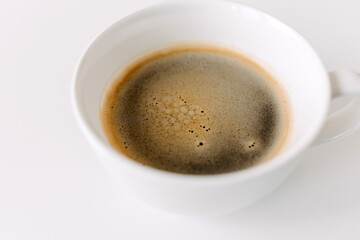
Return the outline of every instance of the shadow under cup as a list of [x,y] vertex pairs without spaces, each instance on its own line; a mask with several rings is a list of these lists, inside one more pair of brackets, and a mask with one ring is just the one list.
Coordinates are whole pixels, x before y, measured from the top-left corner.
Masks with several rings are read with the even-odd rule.
[[[321,62],[309,44],[297,33],[279,21],[258,11],[242,5],[223,1],[207,3],[175,3],[160,5],[140,11],[120,20],[101,33],[92,43],[86,51],[79,64],[75,75],[73,92],[75,113],[83,131],[102,163],[114,177],[127,182],[127,186],[140,198],[153,205],[170,211],[191,214],[216,214],[228,212],[245,206],[259,199],[277,187],[295,165],[294,156],[309,145],[320,129],[327,111],[330,93],[327,74]],[[111,81],[122,69],[145,53],[167,46],[181,43],[203,43],[220,45],[238,51],[258,63],[272,74],[287,91],[292,105],[293,119],[291,138],[286,149],[271,161],[242,171],[211,176],[193,176],[169,173],[143,166],[123,156],[111,147],[103,131],[100,116],[100,109],[104,94]]]

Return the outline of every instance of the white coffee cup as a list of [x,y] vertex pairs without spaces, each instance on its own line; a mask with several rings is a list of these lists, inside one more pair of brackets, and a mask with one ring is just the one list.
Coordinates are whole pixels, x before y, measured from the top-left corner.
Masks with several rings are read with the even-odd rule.
[[[136,196],[149,204],[168,211],[184,214],[197,215],[211,215],[227,213],[250,205],[271,192],[288,176],[299,160],[296,156],[312,144],[328,141],[356,130],[360,125],[359,96],[332,118],[327,117],[327,113],[331,98],[341,95],[360,93],[359,74],[348,71],[334,72],[329,76],[318,56],[304,38],[286,25],[270,16],[259,11],[237,3],[222,1],[212,2],[176,2],[158,5],[139,11],[119,20],[97,36],[84,53],[77,67],[72,88],[72,99],[75,116],[85,136],[90,143],[99,159],[111,175],[122,182]],[[115,74],[143,54],[156,49],[174,44],[195,42],[216,44],[239,51],[253,59],[274,74],[275,78],[285,87],[290,97],[293,114],[293,124],[291,138],[285,150],[272,160],[245,170],[215,175],[187,175],[168,172],[141,165],[118,152],[110,146],[103,132],[100,117],[101,102],[107,87]],[[327,119],[327,126],[320,131]]]

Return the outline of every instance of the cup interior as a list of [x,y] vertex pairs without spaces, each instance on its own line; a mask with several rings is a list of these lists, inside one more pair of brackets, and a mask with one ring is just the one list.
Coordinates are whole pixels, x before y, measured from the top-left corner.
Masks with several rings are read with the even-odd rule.
[[115,75],[135,59],[150,51],[174,44],[185,43],[203,43],[216,44],[239,51],[257,62],[271,73],[287,91],[290,98],[293,115],[293,124],[291,138],[285,151],[276,157],[284,161],[306,147],[316,135],[322,124],[327,112],[330,92],[327,74],[320,60],[312,48],[301,36],[281,22],[261,12],[239,4],[224,1],[218,2],[174,3],[152,7],[130,15],[120,20],[101,33],[90,45],[83,56],[79,64],[75,75],[73,92],[75,109],[84,128],[99,144],[105,145],[109,144],[103,132],[100,117],[100,109],[104,92]]

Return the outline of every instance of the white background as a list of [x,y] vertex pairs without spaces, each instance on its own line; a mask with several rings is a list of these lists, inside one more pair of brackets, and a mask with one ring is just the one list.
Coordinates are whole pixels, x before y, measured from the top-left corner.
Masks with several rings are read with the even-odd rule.
[[[339,141],[311,149],[300,156],[302,162],[286,182],[272,194],[260,202],[242,211],[225,216],[206,218],[198,218],[179,216],[159,211],[140,202],[122,190],[105,172],[76,125],[71,109],[70,98],[70,87],[75,64],[90,41],[103,29],[121,17],[162,0],[121,0],[99,1],[0,0],[0,240],[17,239],[166,239],[302,239],[360,239],[360,131]],[[360,71],[360,0],[301,0],[297,1],[279,0],[239,0],[244,3],[264,11],[284,21],[307,38],[319,54],[328,70],[349,69]]]

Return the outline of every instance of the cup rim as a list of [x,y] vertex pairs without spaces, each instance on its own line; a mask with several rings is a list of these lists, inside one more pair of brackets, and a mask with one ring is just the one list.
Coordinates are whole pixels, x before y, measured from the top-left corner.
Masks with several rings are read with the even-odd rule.
[[[119,19],[96,35],[87,47],[86,47],[77,63],[73,76],[71,88],[71,99],[73,112],[78,124],[86,138],[103,152],[105,157],[111,159],[115,159],[130,171],[136,174],[153,178],[165,179],[177,182],[187,182],[193,184],[202,184],[231,182],[236,181],[254,178],[255,177],[274,170],[294,159],[300,152],[308,147],[318,134],[326,117],[330,98],[330,85],[328,75],[322,62],[315,51],[306,39],[289,26],[277,19],[257,9],[238,3],[227,0],[216,0],[211,2],[199,1],[174,1],[166,3],[161,3],[141,9]],[[90,49],[100,40],[102,36],[138,18],[166,8],[174,8],[182,6],[197,6],[203,4],[212,4],[214,8],[220,4],[225,4],[258,14],[270,21],[281,29],[299,40],[312,52],[315,59],[319,64],[323,73],[323,81],[325,81],[326,88],[322,89],[327,97],[324,101],[326,106],[313,123],[312,128],[291,150],[286,150],[280,155],[275,157],[270,161],[245,169],[226,173],[203,175],[186,174],[170,172],[143,165],[125,156],[106,143],[93,131],[90,123],[86,120],[81,105],[80,90],[77,85],[79,75],[85,60]]]

